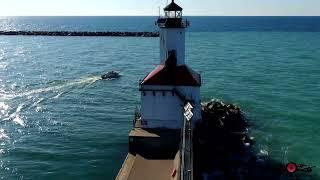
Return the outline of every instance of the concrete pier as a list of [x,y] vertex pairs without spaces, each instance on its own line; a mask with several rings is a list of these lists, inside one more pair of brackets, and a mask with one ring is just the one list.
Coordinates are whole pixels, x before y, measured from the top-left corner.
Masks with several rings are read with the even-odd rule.
[[164,159],[168,159],[174,158],[175,154],[179,150],[180,138],[180,130],[156,129],[148,129],[134,128],[129,134],[129,152],[133,154],[138,154],[144,157],[149,158]]
[[104,32],[100,32],[82,31],[78,32],[74,31],[0,31],[0,35],[15,35],[34,36],[106,36],[125,37],[159,37],[159,32],[110,32],[112,31]]
[[127,157],[115,180],[176,180],[180,179],[180,153],[179,149],[180,139],[180,130],[150,129],[133,128],[129,135],[129,152]]

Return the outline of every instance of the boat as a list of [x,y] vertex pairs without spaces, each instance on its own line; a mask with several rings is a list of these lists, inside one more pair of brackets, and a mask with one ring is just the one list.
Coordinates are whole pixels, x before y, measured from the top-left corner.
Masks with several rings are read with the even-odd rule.
[[115,79],[120,77],[120,73],[116,71],[111,71],[107,73],[102,75],[101,76],[102,79]]

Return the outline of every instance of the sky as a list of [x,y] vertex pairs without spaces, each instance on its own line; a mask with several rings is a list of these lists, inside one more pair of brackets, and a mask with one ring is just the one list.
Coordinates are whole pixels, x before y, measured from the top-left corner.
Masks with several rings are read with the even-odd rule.
[[[169,0],[0,0],[0,16],[142,16],[159,15],[159,6],[163,8]],[[184,8],[183,15],[194,16],[320,16],[320,0],[175,0],[175,2]]]

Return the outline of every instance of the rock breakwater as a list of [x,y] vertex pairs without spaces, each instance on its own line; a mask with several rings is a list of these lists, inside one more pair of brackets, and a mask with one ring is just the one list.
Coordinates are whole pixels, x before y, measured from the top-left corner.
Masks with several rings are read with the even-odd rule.
[[112,31],[104,32],[98,32],[82,31],[78,32],[74,31],[0,31],[0,35],[16,35],[35,36],[106,36],[125,37],[159,37],[159,32],[110,32]]

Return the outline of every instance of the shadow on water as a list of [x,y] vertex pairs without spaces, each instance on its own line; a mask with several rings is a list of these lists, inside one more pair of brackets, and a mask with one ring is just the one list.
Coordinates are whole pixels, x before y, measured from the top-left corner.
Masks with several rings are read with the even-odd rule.
[[255,148],[255,143],[253,138],[249,136],[248,129],[248,122],[239,108],[231,104],[227,105],[217,101],[213,101],[208,103],[202,104],[202,114],[203,120],[201,123],[197,124],[194,133],[194,165],[195,179],[202,179],[206,180],[213,179],[237,179],[262,180],[279,179],[283,180],[290,179],[308,179],[313,180],[320,179],[319,175],[312,172],[305,172],[299,171],[295,173],[288,173],[286,166],[287,165],[272,159],[264,153],[258,152]]

